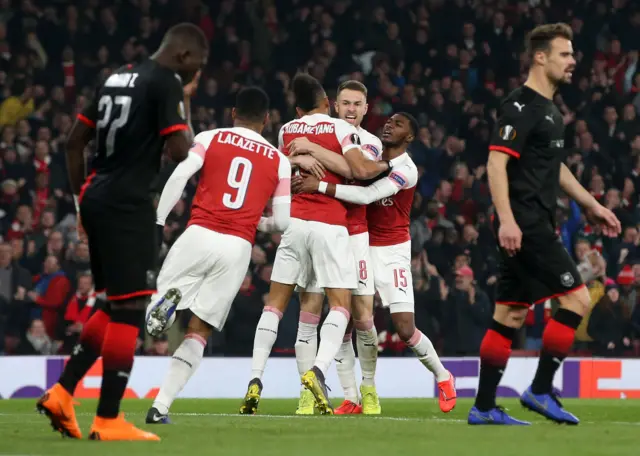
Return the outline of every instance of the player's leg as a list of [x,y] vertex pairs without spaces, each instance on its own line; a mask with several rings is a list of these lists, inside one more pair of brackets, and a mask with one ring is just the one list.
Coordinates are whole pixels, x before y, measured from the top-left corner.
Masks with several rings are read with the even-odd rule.
[[290,301],[297,283],[302,283],[306,285],[308,272],[308,256],[304,242],[307,230],[306,222],[298,219],[292,219],[288,228],[282,237],[281,242],[277,250],[272,273],[270,288],[265,307],[257,326],[254,341],[251,370],[251,377],[246,395],[240,408],[240,414],[252,414],[256,413],[263,386],[261,381],[267,361],[277,337],[279,322]]
[[371,248],[372,261],[374,268],[375,285],[384,306],[389,308],[393,324],[398,335],[416,355],[420,361],[434,376],[440,391],[439,398],[440,407],[443,412],[450,412],[456,405],[456,395],[453,375],[445,369],[440,360],[431,341],[415,326],[413,285],[411,271],[411,253],[410,241],[401,244],[389,246]]
[[531,424],[512,417],[496,404],[497,389],[506,368],[511,352],[512,344],[518,330],[523,324],[529,308],[531,283],[531,278],[527,273],[520,256],[511,257],[505,252],[501,252],[500,277],[497,284],[496,303],[492,321],[481,343],[480,350],[480,371],[478,388],[475,403],[468,416],[468,423],[475,425],[493,424],[506,425],[526,425]]
[[96,418],[90,430],[90,439],[101,440],[160,440],[156,435],[138,429],[124,419],[120,411],[120,403],[125,391],[134,362],[134,357],[140,329],[144,321],[145,311],[151,295],[155,292],[155,277],[151,273],[157,260],[157,250],[155,240],[155,209],[150,205],[134,212],[112,213],[105,211],[104,218],[101,222],[99,234],[104,243],[103,258],[107,297],[111,304],[110,321],[106,329],[101,352],[103,364],[103,377]]
[[[229,246],[219,240],[219,234],[199,226],[191,225],[175,242],[165,260],[157,279],[157,291],[153,296],[147,310],[147,329],[150,334],[154,335],[164,332],[171,326],[172,320],[171,315],[175,315],[178,310],[195,308],[194,303],[199,298],[206,280],[212,273],[221,250]],[[200,363],[206,343],[212,331],[212,326],[195,313],[190,320],[184,341],[174,354],[163,384],[153,405],[148,412],[146,422],[150,424],[165,424],[169,422],[168,410],[173,400],[189,379]],[[222,293],[234,283],[229,278],[230,282],[218,287]],[[233,255],[244,247],[240,246],[230,251],[228,255]],[[173,302],[166,307],[168,295],[173,295]]]
[[[340,406],[335,409],[335,414],[358,414],[362,413],[362,408],[359,402],[355,372],[356,355],[354,350],[352,337],[354,326],[353,318],[350,318],[342,343],[335,358],[336,368],[338,376],[344,395],[344,400]],[[352,306],[353,302],[354,297],[352,297]]]
[[[106,301],[97,308],[84,326],[78,341],[70,357],[58,382],[39,399],[37,406],[40,413],[48,415],[54,429],[69,437],[76,438],[82,438],[80,429],[76,420],[72,397],[78,384],[96,361],[100,355],[106,330],[110,320],[109,313],[109,305]],[[96,234],[96,217],[90,204],[85,200],[81,205],[83,225],[88,238],[89,245],[91,266],[96,292],[103,293],[105,288],[104,267],[101,252],[100,238]]]
[[309,232],[308,242],[314,274],[319,287],[324,288],[329,304],[330,310],[320,330],[320,342],[314,366],[302,378],[303,385],[313,393],[316,399],[316,403],[321,413],[333,413],[333,409],[327,396],[327,391],[324,379],[332,360],[336,357],[342,343],[350,317],[351,297],[351,289],[355,289],[357,285],[356,275],[353,266],[353,256],[349,242],[348,232],[345,227],[331,225],[315,222],[309,222],[313,229]]
[[[300,377],[310,369],[312,368],[317,354],[318,342],[318,332],[317,330],[321,315],[324,298],[323,290],[316,287],[313,284],[305,289],[300,289],[300,311],[298,329],[295,346],[295,352],[296,360]],[[313,415],[315,402],[312,394],[304,388],[302,388],[296,414],[303,415]]]
[[[540,253],[536,257],[536,262],[531,264],[532,274],[537,271],[537,278],[543,285],[534,290],[533,300],[537,304],[543,304],[546,300],[556,297],[560,303],[560,307],[552,318],[546,325],[543,334],[543,343],[537,370],[532,384],[521,397],[521,403],[527,408],[540,414],[557,423],[579,424],[578,418],[564,409],[553,389],[552,384],[555,374],[570,351],[574,341],[575,332],[590,307],[590,295],[582,280],[575,264],[558,239],[557,241],[546,242],[547,248],[544,252],[544,259]],[[546,238],[542,237],[539,241],[543,242]]]

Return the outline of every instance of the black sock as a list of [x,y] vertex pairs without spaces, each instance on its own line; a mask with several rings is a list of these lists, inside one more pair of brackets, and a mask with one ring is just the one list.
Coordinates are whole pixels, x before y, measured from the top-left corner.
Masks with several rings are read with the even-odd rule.
[[503,375],[505,369],[510,355],[512,341],[516,333],[516,329],[508,327],[494,320],[490,328],[485,335],[481,345],[480,351],[481,363],[478,390],[475,402],[475,407],[482,411],[488,411],[496,407],[496,396],[497,388]]
[[73,353],[68,361],[58,382],[73,396],[77,385],[92,366],[100,355],[102,345],[107,326],[110,320],[108,310],[98,309],[90,318],[85,325],[79,339],[78,343],[74,348]]
[[127,386],[129,375],[132,369],[140,325],[144,318],[145,310],[138,310],[112,309],[111,318],[105,337],[102,351],[103,363],[103,377],[97,415],[104,418],[114,418],[118,416],[120,408],[120,403]]
[[575,332],[583,317],[567,309],[560,308],[546,326],[543,335],[543,345],[540,356],[538,367],[531,387],[533,394],[548,394],[552,392],[552,385],[555,374],[568,354],[573,344]]

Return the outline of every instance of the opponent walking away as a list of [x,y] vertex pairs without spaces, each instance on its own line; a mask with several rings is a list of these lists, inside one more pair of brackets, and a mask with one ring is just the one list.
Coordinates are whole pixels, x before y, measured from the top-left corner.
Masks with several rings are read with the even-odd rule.
[[[374,381],[378,352],[378,336],[373,322],[374,288],[373,279],[370,275],[371,260],[369,250],[369,238],[366,215],[367,207],[362,205],[346,203],[349,241],[354,257],[358,283],[356,289],[352,290],[352,315],[340,348],[335,359],[339,379],[344,391],[344,402],[335,410],[335,414],[381,414],[381,408]],[[337,100],[334,106],[339,118],[355,126],[358,132],[364,157],[374,161],[380,160],[382,152],[381,140],[360,126],[367,111],[367,88],[360,81],[348,80],[338,86]],[[317,351],[317,327],[320,320],[324,298],[323,290],[313,283],[300,292],[300,316],[295,347],[296,361],[301,375],[311,367]],[[304,138],[297,138],[290,144],[290,153],[295,156],[301,153],[309,154],[317,159],[324,165],[331,167],[332,152]],[[302,389],[296,414],[308,415],[314,413],[314,399],[308,390]],[[362,401],[360,405],[355,374],[355,354],[352,341],[353,325],[356,329],[356,338],[362,374],[360,390]],[[350,179],[347,183],[351,185],[365,185],[360,181]],[[347,165],[344,171],[346,177],[351,177],[351,170]]]
[[553,377],[573,345],[575,331],[589,307],[590,296],[572,259],[556,233],[556,201],[560,189],[582,206],[591,222],[602,226],[605,234],[616,237],[620,232],[620,223],[612,212],[600,205],[588,191],[583,188],[563,162],[566,154],[564,147],[565,130],[562,115],[552,100],[559,85],[570,82],[576,63],[572,46],[572,31],[568,25],[559,23],[539,26],[530,33],[527,44],[531,57],[531,68],[524,86],[514,91],[504,100],[491,142],[487,169],[490,189],[497,215],[494,222],[500,245],[501,263],[493,321],[480,346],[481,367],[477,397],[468,417],[468,424],[526,425],[530,423],[513,418],[496,405],[496,390],[507,364],[516,332],[522,325],[531,303],[540,304],[551,298],[558,298],[560,307],[545,327],[539,363],[532,385],[519,398],[523,406],[558,423],[578,424],[580,420],[563,408],[552,388]]
[[[175,318],[176,310],[190,309],[193,313],[184,340],[173,355],[168,372],[157,396],[147,415],[146,423],[169,423],[168,412],[171,404],[201,363],[206,342],[215,328],[222,331],[232,305],[249,267],[256,229],[265,232],[285,231],[290,221],[290,200],[291,168],[288,159],[260,135],[268,120],[269,100],[265,92],[256,86],[239,91],[232,115],[235,127],[202,132],[196,136],[188,158],[178,165],[165,186],[158,205],[158,226],[162,228],[169,213],[180,198],[189,179],[201,169],[200,178],[193,203],[188,227],[171,248],[158,277],[158,292],[153,297],[147,313],[147,331],[154,336],[166,331]],[[272,217],[261,217],[271,198],[273,213]]]
[[[79,205],[79,234],[88,238],[92,270],[97,290],[105,290],[108,301],[107,308],[96,311],[86,324],[60,379],[37,403],[38,410],[48,416],[54,429],[69,437],[82,438],[76,419],[72,397],[77,385],[100,355],[103,363],[103,378],[96,418],[92,424],[89,438],[95,440],[160,440],[156,435],[138,429],[126,421],[120,411],[120,404],[133,365],[137,339],[150,295],[154,293],[153,273],[157,260],[155,212],[151,196],[151,187],[160,167],[162,151],[165,145],[172,159],[178,162],[186,159],[192,137],[188,120],[189,96],[195,91],[198,73],[208,58],[208,43],[202,31],[196,26],[187,23],[174,26],[165,35],[158,51],[149,59],[137,65],[127,65],[111,75],[98,90],[95,98],[74,124],[67,144],[67,160],[71,187]],[[96,140],[96,153],[93,163],[93,172],[82,186],[85,170],[83,151],[92,138]]]
[[[333,414],[333,409],[327,397],[324,377],[332,360],[340,348],[350,316],[350,290],[356,288],[357,282],[348,236],[346,210],[343,204],[336,200],[323,195],[298,195],[293,198],[291,212],[292,220],[279,245],[274,263],[270,290],[265,308],[257,327],[254,343],[251,380],[240,410],[244,414],[256,413],[262,389],[261,380],[269,354],[276,339],[279,322],[290,300],[296,285],[305,287],[315,278],[319,287],[325,288],[331,309],[321,329],[321,341],[312,367],[302,375],[302,384],[312,392],[321,413]],[[322,86],[315,78],[305,74],[295,76],[292,83],[298,118],[284,125],[279,134],[280,149],[289,156],[289,144],[296,138],[305,137],[331,151],[334,160],[345,167],[345,158],[354,176],[360,178],[370,178],[390,168],[389,162],[376,162],[365,159],[360,149],[360,140],[355,127],[340,119],[329,117],[329,102]],[[329,168],[323,181],[337,183],[343,180]]]
[[399,336],[414,352],[423,365],[433,373],[438,384],[440,409],[445,413],[452,410],[456,403],[454,376],[444,368],[430,340],[415,326],[413,289],[411,267],[410,213],[418,177],[417,168],[406,151],[409,144],[413,141],[418,130],[418,123],[410,114],[401,112],[393,115],[384,126],[382,140],[383,147],[382,160],[393,160],[393,168],[390,174],[365,187],[320,182],[313,177],[294,178],[292,188],[294,192],[319,192],[351,203],[365,205],[373,203],[366,209],[370,240],[374,283],[384,306],[389,308],[394,326]]

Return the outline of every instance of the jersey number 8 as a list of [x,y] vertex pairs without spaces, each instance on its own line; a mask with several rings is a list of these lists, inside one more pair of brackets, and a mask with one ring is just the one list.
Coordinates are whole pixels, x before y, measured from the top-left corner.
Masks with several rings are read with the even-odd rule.
[[[104,116],[98,121],[96,125],[99,130],[109,126],[105,142],[106,156],[108,157],[112,155],[114,151],[115,138],[117,130],[126,124],[129,116],[132,99],[130,96],[116,96],[113,98],[108,95],[103,95],[100,99],[98,105],[98,111],[101,112],[104,110]],[[112,113],[114,104],[120,107],[120,112],[117,118],[112,119]]]
[[224,193],[222,201],[225,206],[231,209],[238,209],[242,207],[245,199],[252,172],[252,162],[246,158],[242,157],[235,157],[231,162],[227,182],[230,187],[236,190],[235,195],[228,193]]

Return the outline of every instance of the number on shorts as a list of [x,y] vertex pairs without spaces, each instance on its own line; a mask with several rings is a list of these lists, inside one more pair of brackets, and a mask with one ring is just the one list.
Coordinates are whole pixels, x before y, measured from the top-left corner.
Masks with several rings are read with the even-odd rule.
[[394,286],[397,288],[403,288],[407,286],[406,270],[404,269],[395,269],[393,270],[394,276]]
[[235,196],[230,193],[225,193],[223,196],[223,204],[230,209],[238,209],[242,207],[245,199],[252,171],[252,165],[251,161],[243,157],[235,157],[231,162],[231,164],[227,180],[229,187],[236,190]]
[[368,276],[367,269],[367,265],[365,260],[360,260],[359,263],[358,267],[359,271],[359,276],[360,280],[365,281],[366,281]]

